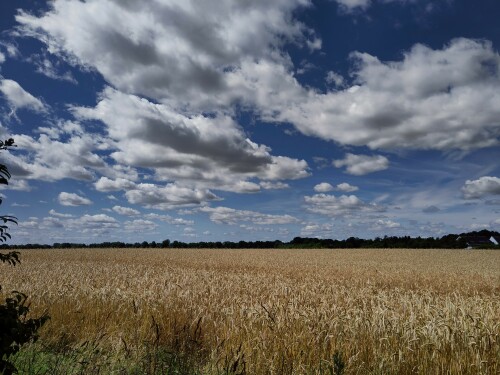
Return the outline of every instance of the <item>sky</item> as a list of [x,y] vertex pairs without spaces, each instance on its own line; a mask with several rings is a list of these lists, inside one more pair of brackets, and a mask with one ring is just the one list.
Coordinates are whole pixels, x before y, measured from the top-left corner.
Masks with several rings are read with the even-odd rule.
[[0,2],[0,138],[14,138],[18,148],[0,154],[13,176],[8,187],[2,189],[2,213],[18,216],[19,225],[11,229],[12,243],[96,242],[111,241],[135,242],[172,240],[189,241],[290,240],[296,236],[341,239],[350,237],[417,236],[432,237],[483,229],[500,230],[500,2],[496,0],[148,0],[17,0]]

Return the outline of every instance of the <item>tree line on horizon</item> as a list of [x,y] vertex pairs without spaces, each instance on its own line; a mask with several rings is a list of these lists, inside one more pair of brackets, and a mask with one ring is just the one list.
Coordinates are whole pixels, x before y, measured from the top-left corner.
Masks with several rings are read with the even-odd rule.
[[[373,239],[364,239],[356,237],[350,237],[344,240],[312,238],[308,237],[296,237],[287,243],[279,240],[269,241],[239,241],[193,242],[171,241],[167,238],[161,242],[149,241],[130,243],[117,241],[86,244],[65,242],[51,245],[45,244],[39,244],[1,245],[0,249],[30,249],[93,248],[234,248],[238,249],[255,248],[271,249],[288,248],[309,248],[313,249],[320,248],[392,248],[437,249],[463,249],[467,247],[467,237],[493,237],[500,238],[500,233],[495,231],[483,230],[459,234],[449,234],[439,238],[429,237],[391,236],[377,237]],[[499,245],[490,244],[478,248],[500,249]]]

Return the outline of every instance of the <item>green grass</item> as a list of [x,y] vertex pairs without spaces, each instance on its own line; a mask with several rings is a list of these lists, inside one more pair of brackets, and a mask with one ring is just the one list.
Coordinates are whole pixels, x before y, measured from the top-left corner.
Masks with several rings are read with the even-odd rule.
[[11,359],[21,375],[46,375],[109,374],[137,375],[142,374],[158,375],[163,374],[168,375],[201,374],[200,365],[193,360],[179,353],[173,353],[165,348],[146,346],[140,351],[129,353],[124,351],[114,352],[105,350],[87,342],[75,348],[64,347],[60,348],[48,347],[40,343],[27,345]]

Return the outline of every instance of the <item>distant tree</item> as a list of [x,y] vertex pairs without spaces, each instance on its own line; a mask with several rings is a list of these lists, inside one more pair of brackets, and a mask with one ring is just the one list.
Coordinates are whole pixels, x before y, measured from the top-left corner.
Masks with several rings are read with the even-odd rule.
[[[0,304],[0,374],[9,375],[17,372],[16,368],[10,361],[10,357],[19,351],[22,345],[38,338],[37,333],[38,329],[45,323],[48,318],[46,315],[38,318],[26,318],[29,312],[29,308],[26,302],[27,298],[25,294],[16,291],[12,291],[10,297],[7,297],[4,304]],[[7,224],[12,223],[17,224],[17,218],[13,216],[3,215],[0,219],[0,242],[4,242],[12,237],[8,232],[9,228]],[[19,252],[15,251],[5,253],[0,253],[0,262],[13,266],[20,263]],[[6,165],[0,164],[0,184],[7,185],[11,176]],[[0,150],[6,150],[10,147],[14,147],[14,139],[9,139],[5,141],[0,141]]]

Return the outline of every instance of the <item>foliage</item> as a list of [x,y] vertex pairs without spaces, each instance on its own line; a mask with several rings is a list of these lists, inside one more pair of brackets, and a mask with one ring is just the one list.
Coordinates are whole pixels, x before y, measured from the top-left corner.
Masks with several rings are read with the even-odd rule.
[[[51,245],[43,244],[1,245],[0,248],[21,249],[44,249],[51,248],[58,249],[81,248],[178,248],[233,249],[285,249],[289,248],[318,249],[326,248],[335,249],[378,248],[429,249],[462,249],[467,248],[467,237],[483,237],[488,239],[494,237],[500,240],[500,233],[494,231],[482,230],[483,231],[458,234],[448,234],[438,238],[428,237],[430,238],[404,236],[400,237],[394,236],[386,236],[373,239],[366,239],[351,237],[343,240],[297,237],[288,242],[276,241],[243,241],[235,242],[229,241],[219,242],[195,242],[187,243],[175,240],[166,239],[161,242],[151,241],[128,243],[117,241],[86,244],[82,243],[55,243]],[[500,249],[500,245],[496,245],[492,243],[473,247],[488,249]]]
[[[29,311],[29,307],[26,295],[17,291],[13,291],[10,297],[5,298],[5,303],[0,305],[0,373],[5,375],[15,373],[16,369],[9,359],[12,355],[18,352],[23,344],[37,339],[37,331],[45,322],[49,318],[45,315],[39,318],[27,318]],[[4,223],[0,227],[0,242],[4,242],[11,237],[7,223],[13,223],[17,224],[17,217],[5,215],[0,217],[0,221]],[[0,253],[0,262],[14,266],[20,263],[19,253],[15,251],[7,253]],[[0,163],[0,184],[7,185],[11,176],[6,165]],[[9,139],[5,141],[0,141],[0,150],[4,150],[14,146],[14,139]],[[2,201],[0,198],[0,205]]]
[[[8,232],[8,227],[6,224],[10,222],[17,224],[17,218],[12,216],[4,215],[0,216],[0,220],[4,224],[0,226],[0,242],[5,242],[6,240],[12,238]],[[6,165],[0,163],[0,184],[7,185],[11,175]],[[3,262],[7,262],[14,265],[17,259],[13,253],[10,253],[6,255],[1,255],[0,260]],[[9,140],[3,141],[0,140],[0,150],[6,150],[10,147],[15,147],[14,141],[11,137]],[[0,196],[0,204],[2,203],[2,199]]]
[[38,338],[37,331],[46,321],[49,318],[45,315],[39,318],[26,318],[30,307],[26,304],[27,296],[21,292],[13,291],[11,297],[7,297],[4,304],[0,305],[0,353],[2,357],[0,359],[0,371],[4,374],[10,374],[15,372],[15,367],[9,362],[9,357],[18,352],[23,344],[34,341]]

